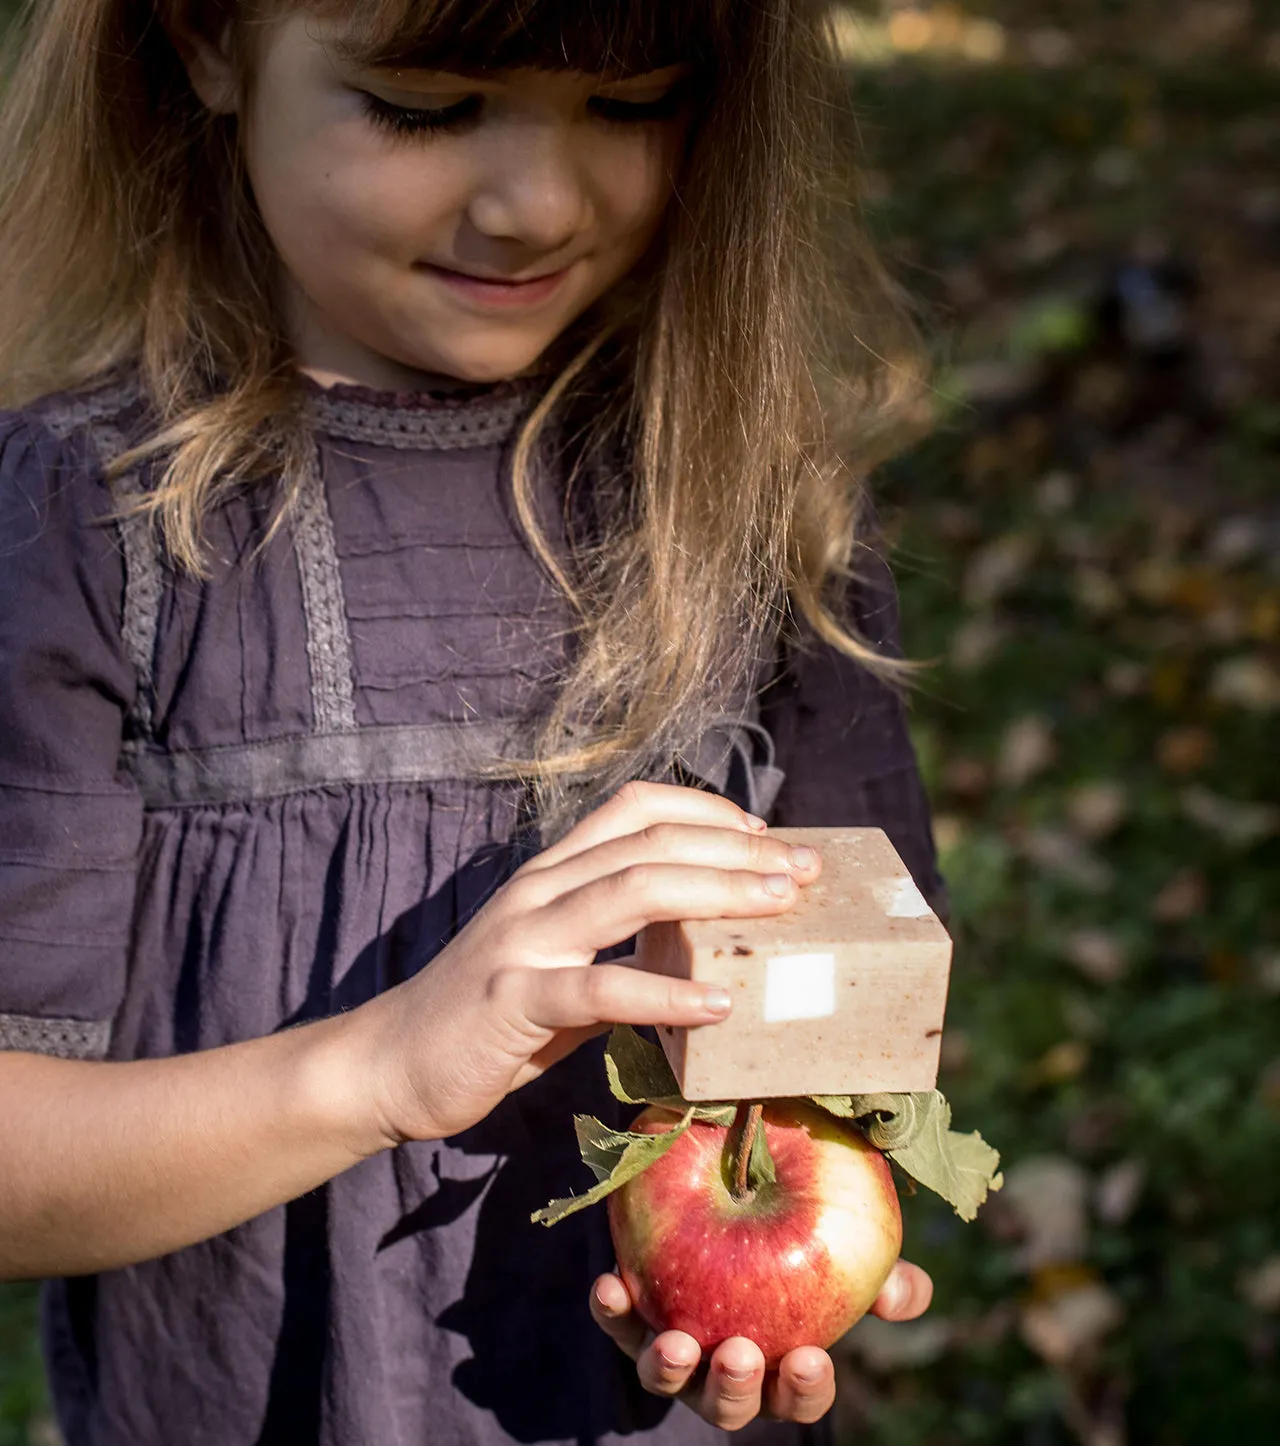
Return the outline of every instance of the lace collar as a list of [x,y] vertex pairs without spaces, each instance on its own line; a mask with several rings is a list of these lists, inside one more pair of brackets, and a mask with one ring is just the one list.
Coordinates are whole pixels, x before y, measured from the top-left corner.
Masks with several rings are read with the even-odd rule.
[[308,419],[315,430],[326,437],[406,450],[463,450],[504,445],[536,402],[538,378],[524,378],[487,386],[470,386],[448,391],[390,392],[344,382],[326,387],[305,375],[300,376]]

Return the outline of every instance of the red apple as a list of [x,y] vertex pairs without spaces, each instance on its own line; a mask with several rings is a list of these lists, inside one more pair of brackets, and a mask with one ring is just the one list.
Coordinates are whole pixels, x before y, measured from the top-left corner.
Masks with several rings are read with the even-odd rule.
[[[641,1316],[654,1331],[677,1329],[691,1334],[706,1352],[733,1335],[754,1340],[772,1367],[795,1346],[830,1346],[871,1307],[899,1255],[902,1236],[901,1214],[888,1162],[860,1133],[823,1111],[796,1101],[766,1104],[762,1122],[777,1177],[744,1198],[736,1197],[727,1142],[731,1128],[695,1121],[663,1157],[608,1198],[609,1219],[620,1273]],[[651,1134],[668,1130],[680,1116],[651,1106],[630,1128]]]

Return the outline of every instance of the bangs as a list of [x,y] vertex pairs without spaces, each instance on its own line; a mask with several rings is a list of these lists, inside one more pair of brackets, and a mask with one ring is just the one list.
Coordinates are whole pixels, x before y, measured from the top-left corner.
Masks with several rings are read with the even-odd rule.
[[313,4],[310,8],[347,24],[346,34],[333,45],[345,59],[361,66],[464,72],[524,68],[633,75],[683,63],[705,68],[727,40],[732,0],[372,0],[356,5],[338,3]]

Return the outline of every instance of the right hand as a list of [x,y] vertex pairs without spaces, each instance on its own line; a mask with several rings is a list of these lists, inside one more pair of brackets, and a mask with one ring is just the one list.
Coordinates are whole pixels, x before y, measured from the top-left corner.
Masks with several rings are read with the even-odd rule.
[[722,1021],[732,1007],[726,993],[716,987],[644,972],[622,962],[594,965],[596,952],[622,943],[650,923],[669,920],[767,916],[785,912],[821,869],[816,855],[806,859],[725,798],[694,789],[633,782],[578,824],[564,839],[523,866],[424,970],[361,1009],[372,1026],[367,1052],[380,1132],[387,1145],[456,1135],[484,1118],[503,1099],[611,1024],[694,1026]]

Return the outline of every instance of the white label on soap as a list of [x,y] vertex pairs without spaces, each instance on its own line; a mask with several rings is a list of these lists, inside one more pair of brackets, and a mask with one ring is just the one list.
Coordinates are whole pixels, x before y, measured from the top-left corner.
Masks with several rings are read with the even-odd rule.
[[764,1019],[766,1023],[828,1017],[835,1013],[835,955],[830,953],[815,953],[772,957],[766,961]]
[[904,877],[899,879],[888,881],[884,888],[881,900],[887,916],[893,918],[919,918],[927,916],[931,911],[927,902],[911,878]]

